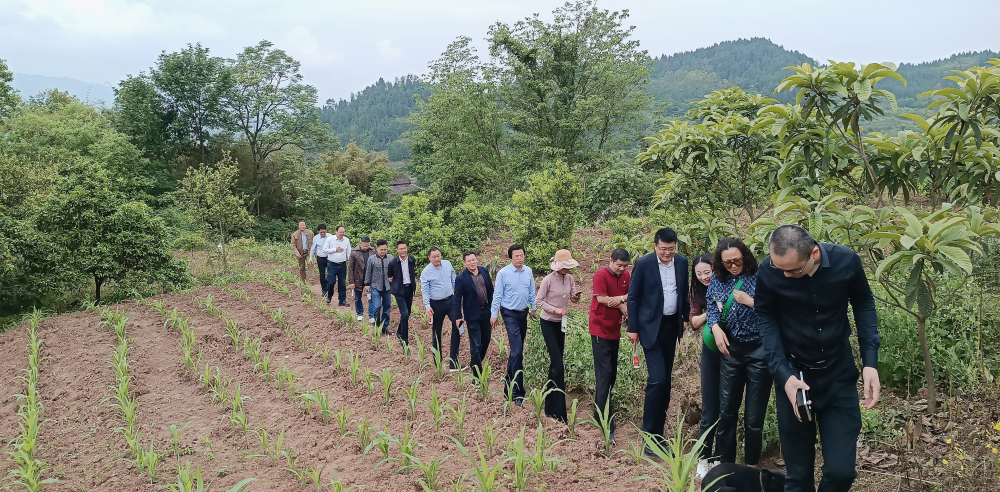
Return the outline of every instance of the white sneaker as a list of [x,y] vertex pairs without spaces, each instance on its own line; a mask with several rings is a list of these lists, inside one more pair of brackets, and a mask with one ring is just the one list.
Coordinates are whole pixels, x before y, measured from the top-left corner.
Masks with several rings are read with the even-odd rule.
[[357,321],[360,322],[363,320],[363,316],[361,315],[357,315]]
[[696,473],[696,477],[699,479],[704,479],[708,472],[712,468],[712,464],[705,459],[699,461],[697,466]]
[[374,317],[370,317],[368,320],[369,324],[375,324],[375,319]]

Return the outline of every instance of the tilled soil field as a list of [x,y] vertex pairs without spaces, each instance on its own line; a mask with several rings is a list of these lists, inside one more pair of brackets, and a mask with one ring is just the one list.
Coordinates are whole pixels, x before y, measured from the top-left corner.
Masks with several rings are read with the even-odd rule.
[[[53,467],[45,474],[61,481],[46,490],[156,490],[177,480],[177,467],[198,468],[214,490],[225,490],[248,477],[256,479],[245,490],[315,490],[316,482],[333,491],[330,481],[394,491],[420,490],[424,474],[417,465],[405,469],[399,441],[411,436],[411,454],[424,463],[441,460],[437,490],[475,490],[474,466],[456,440],[478,459],[477,445],[491,468],[504,460],[503,451],[524,432],[525,455],[535,454],[539,430],[532,403],[504,408],[502,361],[495,342],[488,356],[493,371],[488,402],[466,373],[436,372],[430,351],[430,330],[416,318],[412,330],[426,346],[423,362],[418,358],[415,337],[411,340],[412,354],[406,357],[395,340],[375,342],[360,323],[338,321],[332,310],[320,309],[255,282],[154,297],[145,304],[127,303],[107,308],[127,315],[128,360],[143,446],[152,445],[161,458],[152,481],[148,472],[136,466],[121,432],[122,418],[109,400],[116,382],[110,361],[118,338],[96,311],[44,319],[39,326],[42,359],[38,387],[44,410],[37,457]],[[650,472],[649,465],[639,465],[623,454],[605,456],[600,433],[585,421],[591,408],[581,406],[573,437],[567,426],[542,416],[546,465],[529,474],[528,490],[649,490],[651,484],[629,481]],[[0,336],[0,372],[5,396],[23,392],[22,370],[26,367],[24,326]],[[238,387],[244,411],[246,431],[232,421],[226,398],[216,398],[206,379],[224,381],[231,396]],[[187,319],[198,355],[195,369],[184,366],[182,333],[165,321],[172,315]],[[19,433],[16,397],[6,397],[0,430],[7,441]],[[261,354],[271,354],[269,377],[245,353],[246,340],[257,341]],[[618,450],[637,437],[630,425],[620,425]],[[498,491],[511,485],[504,475],[514,469],[510,461],[497,470]],[[326,423],[318,403],[301,395],[322,393],[327,401]],[[499,434],[490,456],[486,449],[489,434]],[[292,390],[281,378],[282,372],[295,375]],[[387,405],[383,380],[392,377]],[[243,342],[237,350],[231,333],[235,331]],[[266,433],[269,439],[266,449],[260,436]],[[280,434],[283,444],[273,444]]]

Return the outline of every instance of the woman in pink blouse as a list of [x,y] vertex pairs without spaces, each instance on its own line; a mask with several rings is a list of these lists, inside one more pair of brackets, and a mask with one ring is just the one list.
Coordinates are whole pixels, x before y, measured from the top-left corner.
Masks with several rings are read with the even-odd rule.
[[576,291],[574,277],[568,272],[579,265],[569,250],[558,250],[552,259],[550,266],[553,272],[543,278],[536,295],[536,301],[542,312],[540,321],[542,334],[550,357],[550,364],[546,389],[556,389],[548,394],[545,401],[545,415],[561,422],[567,422],[567,413],[565,395],[564,348],[568,303],[572,301],[577,303],[580,299],[580,292]]

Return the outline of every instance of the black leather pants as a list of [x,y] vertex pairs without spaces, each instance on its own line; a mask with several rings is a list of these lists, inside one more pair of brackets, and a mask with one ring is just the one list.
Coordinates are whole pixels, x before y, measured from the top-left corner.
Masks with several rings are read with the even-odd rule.
[[720,457],[721,463],[735,463],[736,455],[737,426],[740,406],[746,389],[744,416],[744,456],[746,465],[756,465],[759,461],[762,449],[762,431],[772,386],[772,377],[768,369],[764,350],[760,339],[749,342],[740,342],[730,339],[729,356],[721,355],[720,397],[720,418],[717,430],[716,452]]

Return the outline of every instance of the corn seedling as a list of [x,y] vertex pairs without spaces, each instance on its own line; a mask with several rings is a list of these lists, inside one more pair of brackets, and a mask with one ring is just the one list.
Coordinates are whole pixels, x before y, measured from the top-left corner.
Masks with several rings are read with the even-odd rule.
[[[160,488],[166,488],[174,492],[209,492],[211,484],[204,481],[200,468],[196,466],[196,471],[192,474],[190,470],[190,464],[186,464],[183,468],[178,468],[178,479],[176,484],[169,484]],[[255,480],[254,478],[246,478],[230,488],[227,492],[242,492],[248,484]]]
[[481,368],[473,371],[473,376],[476,387],[477,390],[484,403],[488,403],[491,395],[490,388],[490,382],[492,375],[492,370],[488,360],[483,360]]
[[391,404],[392,387],[395,377],[394,373],[390,367],[387,367],[380,372],[379,378],[382,384],[384,392],[384,403],[387,411]]
[[578,411],[579,399],[574,398],[571,403],[570,409],[567,415],[568,417],[568,430],[570,438],[575,438],[575,427],[577,423],[578,415]]
[[333,351],[334,363],[334,371],[336,375],[340,375],[342,360],[342,351],[339,349]]
[[478,492],[495,492],[501,485],[499,476],[508,460],[502,460],[491,467],[488,460],[483,452],[477,444],[477,455],[473,455],[466,447],[452,437],[461,452],[469,460],[472,470],[469,474],[476,480],[476,487]]
[[[683,429],[684,419],[678,414],[675,434],[665,441],[659,437],[642,431],[642,438],[645,442],[645,446],[655,454],[657,459],[645,458],[659,476],[641,476],[635,480],[651,480],[657,483],[660,488],[670,491],[683,492],[696,490],[695,470],[700,459],[701,450],[704,445],[704,441],[708,433],[703,434],[697,439],[685,440]],[[709,490],[715,482],[701,485],[705,490]],[[687,444],[691,444],[689,451],[683,452]]]
[[235,352],[239,354],[240,344],[240,333],[236,321],[231,319],[225,319],[225,327],[228,335],[234,347]]
[[463,394],[466,386],[466,382],[469,377],[464,371],[460,370],[456,374],[455,380],[456,382],[456,389],[458,393]]
[[180,456],[180,441],[179,437],[181,432],[191,423],[189,422],[182,425],[184,426],[179,427],[175,424],[172,424],[168,427],[171,434],[172,440],[171,446],[172,446],[175,456]]
[[595,416],[585,421],[595,426],[601,433],[605,451],[605,456],[610,457],[612,449],[615,443],[611,436],[611,423],[614,418],[614,414],[610,412],[610,398],[606,401],[604,410],[595,407]]
[[265,379],[265,380],[269,378],[271,374],[272,354],[268,353],[269,354],[261,356],[259,360],[255,363],[254,370],[255,372],[259,372]]
[[437,349],[431,346],[431,350],[433,357],[433,361],[436,379],[437,381],[441,381],[443,377],[444,371],[444,361],[441,352]]
[[322,420],[324,425],[328,425],[330,416],[331,414],[329,406],[329,401],[327,395],[319,389],[315,389],[310,392],[304,393],[298,396],[306,403],[308,413],[310,403],[315,404],[320,412]]
[[422,423],[415,428],[409,425],[405,426],[404,434],[395,440],[397,446],[400,453],[401,457],[395,460],[400,463],[401,467],[399,471],[408,472],[412,465],[411,457],[415,452],[417,447],[421,446],[416,440],[416,433],[423,424]]
[[555,471],[559,465],[565,461],[551,456],[547,456],[552,447],[562,441],[559,441],[549,444],[544,426],[539,424],[535,444],[534,453],[530,456],[533,470],[537,473],[542,473],[547,470]]
[[357,435],[362,453],[365,454],[369,451],[373,440],[372,432],[368,414],[366,413],[362,421],[358,422],[357,427]]
[[506,457],[505,461],[511,463],[510,470],[504,470],[504,475],[510,482],[512,490],[519,492],[524,492],[527,488],[528,482],[530,478],[530,459],[525,450],[525,428],[522,426],[519,437],[510,442],[507,449],[504,453]]
[[516,383],[517,375],[523,373],[520,370],[515,373],[514,377],[505,383],[505,393],[504,391],[505,400],[503,410],[503,414],[505,418],[508,414],[508,411],[512,411],[514,404],[514,398],[513,394]]
[[426,347],[418,335],[414,334],[415,343],[417,350],[418,361],[420,362],[420,371],[425,367],[425,363],[424,365]]
[[360,356],[355,354],[351,354],[349,363],[350,377],[351,384],[352,388],[357,388],[357,381],[360,368]]
[[145,450],[140,447],[134,461],[139,469],[145,471],[150,478],[152,484],[157,479],[156,468],[161,456],[154,449],[152,439],[148,450]]
[[495,446],[503,429],[497,429],[495,421],[485,429],[482,431],[485,448],[486,446],[487,458],[493,458]]
[[441,476],[441,469],[446,460],[451,457],[451,455],[435,457],[427,461],[423,461],[412,453],[407,453],[405,456],[421,471],[423,476],[416,480],[424,492],[435,492],[439,490],[438,486],[438,482]]
[[317,350],[316,348],[317,353],[321,356],[325,364],[328,364],[331,354],[330,350],[328,346],[324,345],[321,351],[318,349],[319,345],[317,344]]
[[412,381],[410,387],[404,391],[407,397],[408,411],[409,419],[411,420],[415,419],[416,406],[419,393],[419,378]]
[[534,412],[536,416],[536,420],[539,425],[542,425],[542,418],[544,414],[544,407],[545,401],[550,394],[554,392],[563,392],[557,388],[553,387],[549,388],[544,391],[538,388],[533,388],[528,394],[526,399],[532,403]]
[[334,419],[337,424],[339,430],[342,438],[346,436],[350,432],[347,430],[347,426],[350,421],[351,410],[343,407],[334,415]]
[[[377,432],[369,447],[370,448],[377,448],[382,454],[383,458],[376,467],[389,460],[389,454],[391,445],[398,440],[389,433],[386,426],[382,431]],[[369,450],[365,450],[366,455]]]
[[431,396],[429,400],[424,400],[424,404],[427,406],[431,413],[432,418],[435,431],[439,430],[440,421],[443,419],[444,413],[443,405],[436,392],[436,387],[432,384]]
[[619,450],[614,454],[623,454],[632,460],[635,466],[640,466],[645,462],[644,445],[644,441],[640,433],[636,437],[636,439],[627,441],[628,448],[624,450]]
[[445,407],[451,413],[456,424],[457,436],[458,441],[464,443],[464,424],[468,409],[467,401],[464,394],[459,402],[459,400],[453,400],[454,405],[450,404]]
[[372,396],[375,386],[374,375],[371,371],[366,368],[364,375],[365,386],[367,391],[367,396]]
[[317,491],[321,491],[323,486],[322,481],[322,476],[324,469],[325,471],[326,463],[322,468],[318,468],[310,466],[306,467],[304,473],[305,478],[315,486]]

